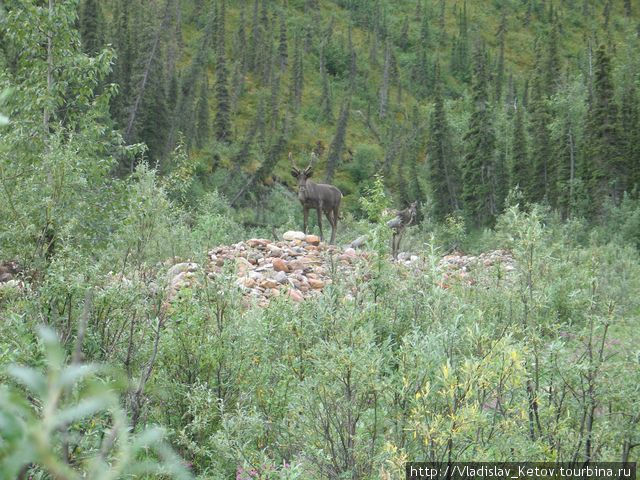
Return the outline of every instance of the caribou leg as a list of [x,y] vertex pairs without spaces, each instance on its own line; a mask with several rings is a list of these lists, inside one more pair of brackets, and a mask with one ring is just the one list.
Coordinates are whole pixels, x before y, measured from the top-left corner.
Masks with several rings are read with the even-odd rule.
[[333,243],[335,239],[335,223],[334,214],[332,209],[329,209],[324,211],[326,217],[330,224],[332,228],[332,230],[330,244],[334,244]]
[[317,210],[317,215],[318,225],[320,232],[320,237],[321,241],[323,240],[322,221],[322,206],[320,205],[319,204],[316,210]]
[[307,232],[308,218],[309,209],[305,207],[303,209],[303,231],[306,235]]
[[392,238],[392,258],[395,260],[397,257],[397,248],[396,243],[397,235],[399,235],[395,232],[394,231]]
[[335,238],[337,230],[338,218],[338,207],[336,207],[331,211],[332,217],[332,227],[331,244],[335,244]]
[[402,238],[402,233],[401,231],[398,235],[397,241],[396,252],[396,260],[399,252],[400,246],[400,245]]

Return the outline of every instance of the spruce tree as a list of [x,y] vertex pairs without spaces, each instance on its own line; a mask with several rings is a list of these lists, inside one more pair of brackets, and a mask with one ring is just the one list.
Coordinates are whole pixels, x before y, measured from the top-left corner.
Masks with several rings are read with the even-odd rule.
[[210,126],[209,121],[208,81],[207,76],[205,75],[201,85],[200,93],[197,104],[196,111],[197,118],[195,143],[198,148],[203,148],[208,138]]
[[[214,124],[215,134],[218,141],[228,141],[231,135],[230,118],[230,100],[228,86],[225,45],[223,41],[219,41],[217,47],[216,66],[215,70],[216,74],[216,105],[217,109]],[[225,0],[222,0],[220,19],[218,22],[218,33],[219,37],[224,37],[225,33],[225,19],[224,15],[225,5]]]
[[342,155],[345,145],[350,108],[350,99],[348,96],[344,100],[341,109],[339,118],[336,129],[336,132],[331,143],[328,154],[326,178],[326,183],[331,183],[333,179],[335,172],[340,164],[341,163]]
[[102,48],[104,44],[104,34],[105,22],[100,3],[98,0],[84,0],[80,8],[79,21],[79,27],[84,52],[92,56],[97,54]]
[[283,72],[288,64],[288,46],[287,27],[284,13],[280,12],[280,30],[278,50],[280,68]]
[[248,66],[251,71],[259,71],[259,60],[261,52],[259,50],[262,45],[262,32],[259,20],[259,0],[254,0],[253,9],[253,13],[250,39],[248,45],[248,50],[247,54],[248,60]]
[[458,188],[459,176],[454,159],[451,143],[450,130],[445,110],[439,66],[435,64],[436,76],[434,96],[434,108],[431,115],[429,127],[429,139],[427,145],[427,165],[429,181],[433,195],[434,209],[435,218],[441,221],[448,215],[459,209],[458,194]]
[[440,5],[438,21],[439,35],[439,40],[440,46],[445,46],[446,42],[445,14],[446,0],[440,0]]
[[233,58],[238,59],[241,67],[240,70],[243,76],[247,71],[249,67],[249,55],[246,35],[245,8],[243,3],[240,13],[237,30],[235,34],[233,45]]
[[[167,99],[167,84],[165,76],[163,53],[158,37],[164,25],[163,19],[159,25],[154,19],[150,11],[141,12],[141,18],[145,18],[139,29],[140,39],[138,44],[142,61],[138,62],[139,67],[135,74],[136,86],[134,107],[130,113],[129,120],[131,127],[125,134],[129,133],[129,141],[135,140],[143,142],[147,145],[149,158],[154,162],[160,162],[163,156],[169,130],[169,109]],[[136,115],[135,105],[138,105],[138,111]]]
[[329,123],[333,123],[333,113],[331,93],[329,82],[328,74],[324,64],[324,60],[321,54],[322,94],[320,101],[322,116],[325,121]]
[[469,56],[468,21],[467,20],[467,5],[465,0],[462,11],[460,12],[458,24],[459,28],[459,32],[453,46],[452,53],[451,70],[452,74],[461,80],[467,82],[471,79],[471,64]]
[[409,45],[409,20],[407,16],[405,16],[400,31],[397,42],[400,49],[406,51]]
[[385,48],[385,57],[383,69],[383,74],[382,81],[379,94],[379,114],[380,118],[384,118],[386,115],[388,105],[389,93],[389,87],[391,71],[391,52],[389,42],[387,42]]
[[622,93],[620,117],[621,149],[623,163],[622,167],[625,175],[628,181],[625,187],[629,192],[635,188],[640,192],[640,109],[637,91],[633,79],[628,79],[625,85]]
[[117,58],[113,70],[112,76],[113,82],[119,85],[118,93],[113,100],[111,104],[111,112],[115,122],[121,129],[126,126],[128,108],[132,101],[133,91],[132,79],[133,73],[134,51],[133,45],[131,39],[130,18],[131,14],[131,8],[129,0],[118,0],[115,5],[114,20],[114,29],[113,33],[114,41],[114,47],[117,53]]
[[349,24],[348,35],[348,42],[349,62],[350,60],[349,69],[349,92],[351,93],[354,91],[357,79],[357,58],[355,48],[353,44],[352,37],[352,28]]
[[532,175],[530,165],[528,158],[527,143],[524,121],[524,113],[525,111],[523,103],[516,103],[513,129],[512,156],[510,172],[510,182],[511,188],[518,187],[525,199],[529,200],[529,181]]
[[541,202],[547,198],[553,205],[554,198],[548,198],[555,194],[553,187],[555,180],[552,170],[551,157],[551,142],[549,128],[551,118],[548,106],[546,91],[548,86],[545,81],[544,62],[543,53],[540,48],[536,48],[536,63],[532,81],[528,111],[530,115],[530,134],[532,142],[531,155],[532,168],[529,185],[529,197],[531,201]]
[[301,108],[304,83],[304,78],[303,59],[300,36],[296,35],[295,37],[294,46],[293,60],[291,68],[290,89],[290,101],[293,112],[298,112]]
[[497,34],[498,40],[498,46],[499,50],[495,78],[495,98],[498,103],[502,98],[502,92],[504,84],[505,65],[504,64],[505,40],[507,24],[506,23],[506,13],[503,12]]
[[557,91],[561,75],[561,68],[559,55],[560,37],[558,33],[558,23],[554,20],[552,23],[549,33],[547,36],[547,44],[545,64],[545,77],[544,81],[545,87],[545,94],[550,97],[552,95]]
[[479,45],[474,56],[474,72],[472,86],[472,96],[473,108],[467,133],[464,138],[466,151],[464,161],[462,165],[462,178],[463,182],[462,195],[465,210],[470,221],[478,226],[487,225],[491,222],[495,201],[491,198],[492,192],[492,180],[490,176],[493,169],[494,158],[495,138],[492,115],[489,101],[488,90],[487,56],[483,45]]
[[[590,197],[591,204],[595,206],[608,197],[616,201],[620,200],[625,187],[624,171],[620,153],[621,147],[620,137],[618,129],[618,111],[614,96],[614,89],[611,77],[611,71],[610,58],[605,46],[601,45],[597,50],[595,66],[593,99],[589,110],[586,131],[587,142],[585,154],[585,174],[589,175],[586,180]],[[591,213],[598,213],[593,209]]]

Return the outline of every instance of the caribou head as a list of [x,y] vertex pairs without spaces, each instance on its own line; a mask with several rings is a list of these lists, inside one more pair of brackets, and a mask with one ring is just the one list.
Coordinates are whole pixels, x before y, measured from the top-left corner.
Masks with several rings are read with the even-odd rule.
[[317,158],[315,154],[316,153],[312,153],[310,162],[308,166],[301,170],[295,164],[292,157],[291,151],[289,154],[289,158],[292,164],[291,173],[293,177],[297,179],[298,193],[298,199],[304,203],[309,195],[307,186],[308,180],[312,175],[314,166]]

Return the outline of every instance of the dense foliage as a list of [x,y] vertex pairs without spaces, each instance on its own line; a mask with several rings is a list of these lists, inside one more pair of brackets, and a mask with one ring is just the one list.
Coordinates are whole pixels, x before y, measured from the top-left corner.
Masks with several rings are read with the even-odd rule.
[[[462,1],[176,0],[6,0],[0,7],[0,267],[15,260],[18,281],[0,283],[0,478],[107,478],[144,477],[268,479],[404,478],[403,462],[410,460],[638,460],[640,441],[639,289],[640,206],[639,5],[627,0],[553,2],[549,0]],[[336,272],[322,296],[297,304],[281,297],[264,309],[244,303],[232,268],[166,301],[167,266],[188,259],[204,264],[207,248],[255,236],[276,236],[301,224],[300,208],[289,186],[287,151],[304,160],[313,149],[321,158],[318,170],[345,192],[339,244],[369,232],[370,261],[353,277]],[[454,248],[478,251],[503,247],[514,254],[516,270],[509,274],[496,265],[471,271],[468,281],[444,283],[436,265],[441,255]],[[389,260],[387,207],[421,201],[420,224],[409,228],[407,248],[420,255],[428,267],[417,273]]]

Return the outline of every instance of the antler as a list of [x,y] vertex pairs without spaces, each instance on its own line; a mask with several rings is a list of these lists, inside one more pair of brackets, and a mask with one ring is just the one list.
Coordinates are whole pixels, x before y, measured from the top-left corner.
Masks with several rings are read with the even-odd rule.
[[306,173],[307,172],[311,171],[314,167],[317,160],[317,156],[315,152],[312,152],[311,155],[310,163],[309,164],[305,169]]

